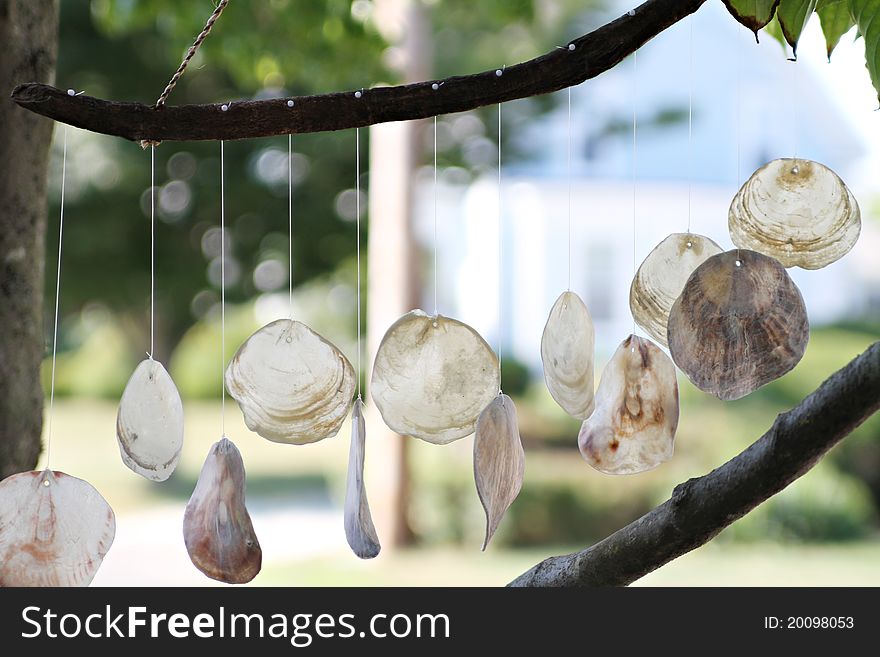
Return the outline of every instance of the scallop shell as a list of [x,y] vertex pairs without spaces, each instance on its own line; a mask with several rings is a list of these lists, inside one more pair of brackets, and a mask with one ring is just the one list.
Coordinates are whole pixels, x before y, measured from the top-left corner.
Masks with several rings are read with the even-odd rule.
[[117,416],[117,437],[122,461],[134,472],[150,480],[162,482],[168,479],[178,464],[182,447],[184,427],[183,407],[179,393],[172,379],[161,363],[152,359],[145,359],[138,365],[127,384],[121,398]]
[[339,350],[303,323],[288,319],[281,319],[262,327],[242,344],[228,366],[225,375],[225,383],[230,395],[238,401],[248,428],[270,441],[292,444],[312,443],[337,434],[347,414],[356,386],[356,377],[353,367]]
[[709,257],[722,252],[722,248],[709,238],[693,233],[673,233],[657,245],[639,266],[630,288],[630,307],[634,320],[659,344],[667,347],[666,336],[667,322],[671,308],[692,272]]
[[578,436],[579,449],[585,460],[595,469],[608,474],[632,474],[653,469],[670,458],[674,449],[674,439],[679,417],[679,396],[674,364],[658,346],[646,338],[630,335],[618,348],[602,373],[596,395],[596,408],[592,416],[583,423]]
[[371,515],[363,479],[366,429],[362,410],[364,405],[360,399],[356,399],[353,405],[352,418],[352,429],[344,510],[344,524],[347,541],[355,555],[363,559],[373,558],[379,554],[381,547]]
[[187,551],[194,565],[209,578],[232,584],[248,583],[260,572],[262,561],[262,553],[245,502],[246,475],[239,449],[225,436],[212,446],[201,471],[194,490],[185,510],[183,532]]
[[113,511],[98,491],[87,482],[64,473],[48,470],[30,471],[9,476],[0,483],[0,587],[63,586],[87,586],[92,580],[114,540],[116,525]]
[[401,317],[388,329],[377,351],[371,381],[371,394],[386,424],[395,432],[415,437],[436,444],[445,444],[473,433],[478,415],[499,392],[498,361],[492,349],[474,329],[459,321],[439,315],[432,317],[420,310],[414,310]]
[[668,336],[671,355],[678,366],[697,387],[723,400],[738,399],[791,370],[803,356],[809,337],[808,318],[801,294],[781,264],[774,259],[753,251],[733,250],[712,257],[695,270],[670,313]]
[[521,490],[524,474],[525,456],[519,431],[515,406],[513,400],[505,394],[500,394],[480,413],[476,425],[474,444],[474,468],[475,482],[479,498],[485,511],[487,524],[482,550],[486,549],[506,511],[516,498]]
[[798,266],[808,270],[821,268],[841,258],[854,246],[859,236],[861,223],[858,203],[842,180],[830,169],[819,163],[808,160],[786,158],[773,160],[756,171],[746,182],[735,196],[729,210],[729,228],[732,241],[738,247],[757,251],[777,259],[786,267]]
[[593,323],[587,307],[578,295],[570,291],[566,291],[558,297],[551,310],[541,339],[541,354],[546,385],[552,397],[569,415],[582,420],[590,416],[594,407],[594,332]]

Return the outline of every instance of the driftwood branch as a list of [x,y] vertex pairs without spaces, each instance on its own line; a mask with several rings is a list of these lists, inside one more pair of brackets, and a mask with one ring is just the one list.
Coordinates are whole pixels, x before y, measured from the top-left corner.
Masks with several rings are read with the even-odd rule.
[[696,11],[707,0],[650,0],[623,16],[542,56],[520,64],[475,74],[405,85],[300,97],[226,103],[156,107],[138,103],[108,101],[84,95],[71,95],[54,87],[36,83],[21,84],[12,91],[12,99],[22,107],[55,120],[94,132],[123,137],[134,141],[157,142],[172,140],[229,140],[345,129],[392,121],[411,120],[464,111],[492,104],[549,93],[578,84],[610,69],[668,27]]
[[669,500],[595,545],[580,552],[546,559],[513,581],[509,586],[616,586],[627,585],[672,560],[708,542],[723,529],[778,492],[812,468],[830,449],[880,408],[880,342],[877,342],[828,379],[815,391],[790,411],[779,415],[770,430],[743,452],[710,473],[676,486]]

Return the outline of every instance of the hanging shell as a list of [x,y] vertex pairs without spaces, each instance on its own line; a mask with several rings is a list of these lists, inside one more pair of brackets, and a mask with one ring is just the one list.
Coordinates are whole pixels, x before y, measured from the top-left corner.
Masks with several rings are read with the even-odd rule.
[[239,449],[225,436],[211,447],[185,511],[183,529],[186,549],[194,565],[209,578],[232,584],[248,583],[260,572],[262,561],[262,553],[245,504],[246,475]]
[[854,246],[859,236],[861,223],[858,203],[843,181],[830,169],[819,163],[808,160],[786,158],[773,160],[756,171],[746,182],[735,196],[729,210],[729,228],[732,241],[737,247],[754,250],[777,259],[786,267],[798,266],[808,270],[821,268],[841,258]]
[[114,512],[98,491],[87,482],[64,473],[48,470],[32,471],[12,475],[0,482],[0,587],[86,586],[91,582],[113,542],[116,528]]
[[506,511],[518,495],[522,486],[524,474],[525,456],[518,427],[516,410],[512,399],[504,394],[500,394],[480,413],[476,425],[474,444],[474,472],[477,491],[486,515],[487,527],[482,549],[486,549]]
[[439,315],[432,317],[420,310],[414,310],[401,317],[388,329],[377,351],[371,381],[371,394],[386,424],[394,431],[436,444],[445,444],[473,433],[478,415],[497,394],[499,389],[498,361],[492,349],[474,329],[459,321]]
[[666,336],[667,322],[672,305],[681,292],[689,276],[699,265],[711,256],[722,252],[722,248],[709,238],[691,233],[673,233],[657,245],[640,265],[632,282],[630,290],[630,307],[634,319],[658,343],[667,346]]
[[271,441],[292,444],[312,443],[337,434],[347,414],[356,386],[356,377],[353,367],[339,350],[303,323],[283,318],[260,328],[241,345],[226,370],[225,383],[230,395],[238,401],[248,428]]
[[650,470],[672,457],[679,414],[679,399],[675,368],[668,356],[655,344],[646,338],[630,335],[618,348],[602,373],[597,391],[595,412],[582,425],[578,438],[579,449],[585,460],[595,469],[608,474],[631,474]]
[[374,558],[379,554],[381,547],[371,515],[363,479],[364,467],[366,430],[363,415],[363,402],[357,398],[353,404],[352,419],[352,428],[344,511],[344,524],[347,541],[355,555],[362,559]]
[[182,402],[178,391],[172,379],[161,363],[150,358],[142,361],[137,367],[128,382],[122,395],[117,416],[117,437],[122,461],[134,472],[150,480],[161,482],[167,480],[174,471],[179,461],[183,441],[184,423]]
[[733,250],[712,257],[700,266],[690,278],[670,314],[668,333],[670,352],[676,364],[697,387],[723,400],[738,399],[791,370],[803,356],[809,337],[809,326],[805,306],[799,290],[778,261],[754,251]]
[[594,331],[592,319],[586,306],[578,295],[566,290],[556,301],[551,310],[542,336],[541,351],[545,382],[552,397],[569,415],[582,420],[588,418],[594,408]]

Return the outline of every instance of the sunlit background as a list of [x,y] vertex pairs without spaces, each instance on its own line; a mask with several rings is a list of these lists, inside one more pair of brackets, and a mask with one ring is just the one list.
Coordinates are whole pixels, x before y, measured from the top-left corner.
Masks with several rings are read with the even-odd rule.
[[[438,187],[433,187],[433,123],[419,123],[412,200],[421,306],[432,312],[436,271],[438,310],[472,325],[504,353],[504,390],[516,400],[527,457],[525,484],[488,551],[480,554],[484,517],[473,485],[471,437],[441,448],[408,439],[407,545],[362,563],[348,550],[341,522],[349,427],[322,443],[298,447],[273,444],[248,431],[234,402],[227,403],[226,432],[242,450],[248,474],[248,504],[265,557],[259,585],[499,585],[545,556],[584,547],[612,532],[667,498],[676,483],[705,473],[739,452],[824,379],[880,337],[880,133],[876,97],[863,64],[863,43],[846,34],[828,64],[817,19],[810,20],[794,64],[771,36],[755,37],[728,15],[720,0],[711,0],[695,15],[663,33],[613,70],[572,90],[570,131],[567,91],[504,105],[500,264],[496,108],[438,118]],[[209,446],[220,437],[220,313],[219,144],[166,142],[157,149],[156,357],[167,364],[184,398],[186,433],[181,464],[168,483],[152,484],[131,473],[119,459],[115,436],[116,404],[129,375],[149,347],[149,152],[122,140],[70,129],[53,467],[91,481],[117,513],[117,539],[94,583],[103,585],[212,584],[189,563],[181,533],[182,512]],[[626,477],[603,476],[582,462],[576,444],[578,424],[554,404],[543,383],[538,343],[552,301],[569,285],[586,300],[597,327],[597,379],[610,354],[632,329],[627,293],[635,265],[668,233],[692,229],[729,248],[726,207],[748,174],[769,159],[794,156],[819,160],[839,172],[860,202],[863,224],[860,242],[844,259],[822,270],[790,272],[803,292],[813,327],[807,354],[791,373],[742,400],[726,404],[700,392],[680,376],[682,412],[674,459],[651,473]],[[287,138],[227,143],[226,359],[256,327],[288,314],[288,281],[293,278],[294,313],[356,360],[356,211],[354,131],[293,137],[294,271],[287,266]],[[808,474],[705,546],[644,578],[644,585],[879,585],[880,576],[880,422],[874,417]],[[232,3],[169,102],[214,102],[356,89],[400,81],[409,56],[373,1]],[[110,98],[152,102],[211,8],[211,2],[62,1],[58,86]],[[425,0],[422,11],[427,79],[513,64],[559,46],[630,8],[618,2]],[[381,457],[367,438],[367,491],[386,484]],[[364,155],[362,183],[363,238],[369,237],[370,172]],[[60,181],[60,128],[50,173],[50,199],[57,204]],[[53,263],[47,269],[46,328],[52,327]],[[51,211],[47,253],[57,247],[57,205]],[[632,113],[637,121],[637,148],[633,158]]]

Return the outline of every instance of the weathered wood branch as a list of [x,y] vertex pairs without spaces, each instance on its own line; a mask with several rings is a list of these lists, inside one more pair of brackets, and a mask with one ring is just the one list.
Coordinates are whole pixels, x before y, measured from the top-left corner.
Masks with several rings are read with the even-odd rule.
[[811,469],[830,449],[880,408],[880,342],[877,342],[832,376],[793,409],[778,416],[770,430],[743,452],[708,474],[676,486],[669,500],[600,542],[580,552],[546,559],[513,581],[509,586],[618,586],[627,585],[672,560],[708,542],[722,530]]
[[109,101],[82,95],[71,95],[54,87],[36,83],[21,84],[12,91],[12,99],[22,107],[55,120],[94,132],[117,136],[136,141],[158,142],[170,140],[229,140],[345,129],[392,121],[411,120],[464,111],[492,104],[549,93],[578,84],[610,69],[668,27],[696,11],[707,0],[648,0],[629,13],[540,57],[515,65],[476,74],[404,85],[300,97],[226,103],[208,104],[157,107],[138,103]]

